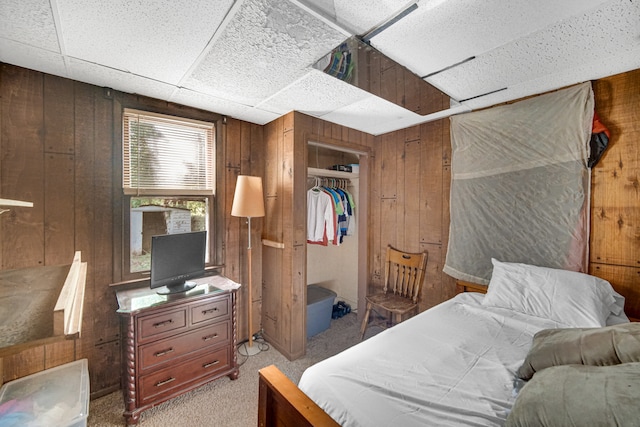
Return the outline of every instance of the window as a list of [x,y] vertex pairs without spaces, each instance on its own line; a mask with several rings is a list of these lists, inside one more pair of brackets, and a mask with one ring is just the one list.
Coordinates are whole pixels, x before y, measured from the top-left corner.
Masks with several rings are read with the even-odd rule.
[[[212,215],[214,188],[214,141],[215,129],[213,123],[198,121],[125,108],[123,116],[123,136],[122,169],[124,201],[125,234],[123,241],[123,275],[128,278],[149,271],[151,236],[155,235],[207,230],[209,242],[213,241]],[[207,252],[207,263],[214,258]]]

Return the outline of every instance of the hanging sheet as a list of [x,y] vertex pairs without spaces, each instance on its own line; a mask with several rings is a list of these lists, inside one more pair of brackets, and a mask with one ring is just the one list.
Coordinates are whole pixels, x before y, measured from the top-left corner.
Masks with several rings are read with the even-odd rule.
[[443,271],[458,279],[487,284],[492,272],[491,258],[576,271],[585,271],[587,255],[590,172],[587,166],[594,108],[593,93],[589,82],[505,106],[452,117],[451,122],[452,155],[451,220],[448,251]]

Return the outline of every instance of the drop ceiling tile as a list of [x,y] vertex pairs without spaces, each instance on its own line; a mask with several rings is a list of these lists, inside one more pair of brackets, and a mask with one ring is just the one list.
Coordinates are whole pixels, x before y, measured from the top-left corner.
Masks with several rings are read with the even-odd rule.
[[423,116],[417,114],[376,96],[370,95],[368,97],[321,116],[322,119],[376,135],[377,134],[387,132],[390,124],[398,121],[413,120],[424,120]]
[[[599,61],[581,65],[574,68],[559,70],[553,74],[543,75],[533,80],[518,83],[511,86],[507,90],[483,97],[464,102],[470,109],[478,109],[517,99],[558,89],[584,81],[594,80],[636,69],[640,69],[640,45],[634,49],[613,55],[603,55]],[[577,81],[575,75],[587,76]]]
[[[601,77],[611,66],[605,58],[610,57],[629,57],[632,64],[640,65],[640,59],[629,52],[640,47],[640,3],[635,3],[631,8],[628,0],[615,0],[597,9],[568,19],[486,53],[471,61],[427,79],[431,83],[439,87],[446,87],[449,95],[455,99],[460,100],[480,95],[488,92],[534,80],[548,81],[555,76],[573,75],[573,80],[569,84]],[[557,88],[567,83],[565,79],[558,77],[558,82],[550,85]],[[550,88],[541,87],[538,93]],[[585,70],[578,74],[577,69]]]
[[240,104],[224,99],[180,88],[172,96],[170,100],[174,102],[236,118],[258,124],[265,124],[278,118],[281,114],[276,113],[263,108],[255,108]]
[[61,55],[50,51],[26,45],[9,40],[0,38],[0,62],[4,62],[10,64],[63,77],[68,77],[64,60]]
[[187,1],[161,0],[148,1],[138,0],[114,0],[106,2],[99,0],[57,0],[66,55],[164,82],[177,84],[205,48],[231,6],[234,0],[191,0]]
[[174,86],[118,70],[83,61],[73,58],[68,58],[69,77],[79,81],[103,87],[109,87],[117,90],[134,94],[138,94],[160,99],[169,99],[175,88]]
[[303,77],[264,102],[260,103],[257,107],[262,107],[284,114],[290,111],[295,110],[315,116],[320,116],[332,111],[370,96],[370,94],[338,79],[317,70],[312,69]]
[[184,87],[219,97],[224,97],[242,104],[254,105],[274,94],[305,74],[313,63],[343,41],[345,36],[317,18],[285,1],[247,0],[241,6],[201,63],[184,83]]
[[479,55],[521,37],[540,30],[554,23],[591,9],[603,3],[603,0],[570,0],[559,2],[555,0],[544,0],[532,2],[528,0],[514,0],[506,2],[502,0],[449,0],[436,2],[423,0],[419,2],[419,8],[371,40],[372,45],[386,55],[405,66],[419,76],[424,76],[450,66],[470,57]]
[[49,0],[1,0],[0,5],[0,38],[18,41],[23,44],[55,52],[60,52],[54,20]]

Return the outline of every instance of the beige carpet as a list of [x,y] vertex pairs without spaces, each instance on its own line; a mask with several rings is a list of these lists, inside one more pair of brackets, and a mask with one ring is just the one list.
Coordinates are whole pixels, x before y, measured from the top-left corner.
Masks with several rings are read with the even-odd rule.
[[[179,427],[183,426],[240,427],[257,426],[258,391],[258,370],[273,363],[296,384],[306,368],[359,342],[359,324],[353,312],[339,319],[332,320],[330,329],[308,339],[307,353],[304,357],[294,361],[289,361],[276,350],[263,343],[262,353],[249,357],[239,356],[240,374],[238,380],[232,381],[226,376],[142,413],[139,425],[146,427]],[[124,426],[122,393],[119,391],[90,402],[88,426],[101,427]],[[367,331],[366,338],[380,332],[380,328],[370,327]]]

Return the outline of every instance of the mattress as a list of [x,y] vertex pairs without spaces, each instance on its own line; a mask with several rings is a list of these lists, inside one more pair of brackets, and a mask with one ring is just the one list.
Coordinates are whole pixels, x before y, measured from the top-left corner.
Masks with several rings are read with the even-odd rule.
[[463,293],[330,358],[308,368],[300,379],[299,388],[303,391],[341,425],[347,427],[398,426],[502,426],[515,400],[515,372],[522,363],[531,345],[533,335],[541,329],[558,327],[555,322],[503,309],[481,306],[483,295],[476,293]]

